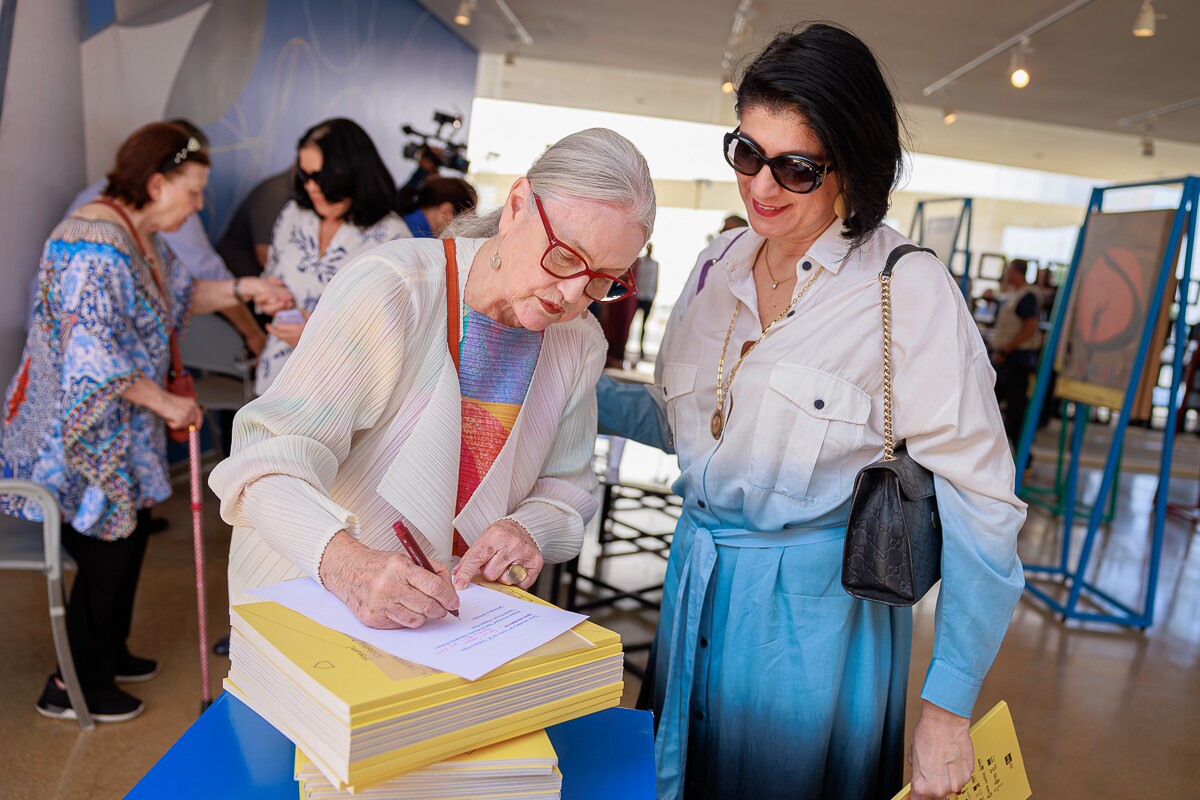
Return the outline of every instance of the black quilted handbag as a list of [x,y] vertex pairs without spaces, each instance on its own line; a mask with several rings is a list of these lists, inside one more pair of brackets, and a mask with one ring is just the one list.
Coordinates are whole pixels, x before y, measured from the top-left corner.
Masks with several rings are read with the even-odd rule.
[[940,579],[942,536],[932,473],[913,460],[902,444],[897,448],[892,437],[891,308],[890,284],[895,263],[903,256],[915,251],[934,252],[914,245],[901,245],[891,252],[879,277],[882,297],[884,370],[884,457],[860,470],[855,482],[844,547],[842,581],[844,589],[852,596],[892,606],[912,606]]

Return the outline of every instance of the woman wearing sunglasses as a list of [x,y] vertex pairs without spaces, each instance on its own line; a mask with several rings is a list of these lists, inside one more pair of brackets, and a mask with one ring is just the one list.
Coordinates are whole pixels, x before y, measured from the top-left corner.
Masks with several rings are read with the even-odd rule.
[[[627,271],[651,234],[655,211],[654,188],[645,161],[631,143],[609,130],[594,129],[569,136],[548,149],[512,188],[502,208],[483,217],[461,217],[447,232],[456,239],[408,239],[383,245],[356,259],[333,280],[288,365],[268,391],[237,414],[232,456],[212,472],[211,484],[222,500],[222,516],[235,527],[230,556],[231,600],[246,603],[248,589],[303,575],[310,575],[347,604],[365,624],[380,628],[414,627],[458,609],[456,591],[477,576],[530,587],[546,562],[564,562],[578,553],[585,523],[594,513],[595,385],[607,348],[596,320],[584,313],[589,303],[614,301],[636,290]],[[437,572],[426,572],[405,554],[401,541],[414,538]],[[453,579],[445,566],[461,555]]]
[[[705,251],[672,314],[650,387],[600,382],[600,429],[678,452],[684,513],[672,544],[647,701],[656,709],[660,798],[889,798],[901,788],[905,706],[912,632],[912,611],[851,598],[840,581],[848,504],[859,469],[880,458],[884,443],[881,271],[890,252],[908,240],[882,223],[902,162],[898,115],[892,95],[871,51],[852,34],[829,25],[816,25],[776,38],[748,68],[736,93],[740,127],[724,137],[724,155],[735,172],[751,229],[724,233]],[[932,254],[916,253],[900,259],[891,282],[895,439],[934,474],[944,542],[937,631],[911,750],[914,798],[943,798],[963,788],[974,768],[968,723],[979,688],[999,645],[1023,585],[1014,545],[1025,507],[1013,494],[1014,471],[992,389],[994,378],[982,342],[948,271]]]
[[385,242],[413,235],[393,209],[395,190],[393,179],[368,134],[352,120],[335,117],[312,126],[299,140],[293,174],[292,200],[284,207],[275,223],[264,275],[278,277],[291,290],[297,307],[267,326],[268,342],[259,358],[255,390],[262,395],[280,373],[305,329],[305,321],[315,308],[330,280],[345,263],[360,253]]

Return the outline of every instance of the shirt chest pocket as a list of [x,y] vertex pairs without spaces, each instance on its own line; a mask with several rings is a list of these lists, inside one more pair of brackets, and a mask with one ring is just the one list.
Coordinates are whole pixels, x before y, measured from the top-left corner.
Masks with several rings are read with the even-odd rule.
[[[665,402],[668,423],[676,448],[687,447],[687,443],[696,439],[692,432],[698,423],[698,414],[695,393],[696,366],[689,364],[673,364],[669,363],[664,365],[662,375],[662,390]],[[690,460],[691,454],[679,453],[680,457]],[[687,432],[682,438],[678,435],[681,430]]]
[[871,408],[871,396],[850,382],[813,368],[791,365],[782,365],[773,369],[756,425],[748,478],[752,485],[811,503],[836,504],[848,495],[855,475],[845,464],[848,457],[861,447]]

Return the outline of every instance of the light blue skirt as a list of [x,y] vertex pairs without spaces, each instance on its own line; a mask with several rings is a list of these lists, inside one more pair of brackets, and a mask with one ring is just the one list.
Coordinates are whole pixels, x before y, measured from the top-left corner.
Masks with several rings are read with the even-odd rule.
[[849,800],[891,798],[901,787],[905,704],[912,632],[911,608],[895,609],[849,597],[839,584],[845,528],[770,532],[702,528],[686,512],[676,531],[665,580],[662,611],[653,655],[651,697],[658,724],[655,747],[659,798],[750,798],[754,800]]

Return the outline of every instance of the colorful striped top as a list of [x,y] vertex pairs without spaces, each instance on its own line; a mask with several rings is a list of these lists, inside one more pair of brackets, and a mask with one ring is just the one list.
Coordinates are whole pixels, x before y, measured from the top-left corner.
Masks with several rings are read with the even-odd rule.
[[[483,314],[463,306],[463,330],[460,342],[460,389],[462,397],[462,439],[456,512],[462,510],[486,475],[507,441],[529,389],[543,342],[543,332],[505,326]],[[462,556],[468,547],[456,532],[454,540],[454,554]]]

